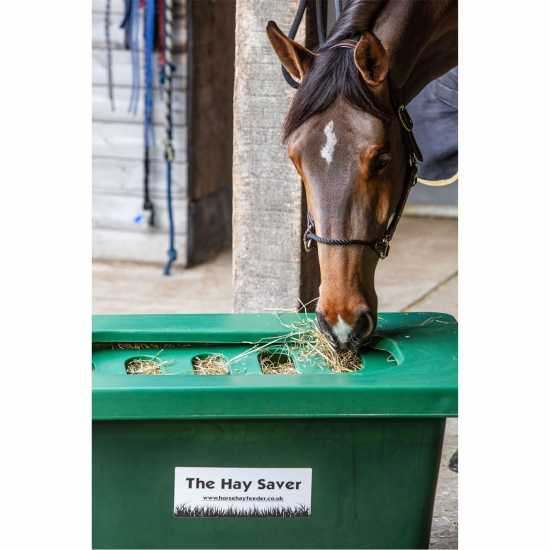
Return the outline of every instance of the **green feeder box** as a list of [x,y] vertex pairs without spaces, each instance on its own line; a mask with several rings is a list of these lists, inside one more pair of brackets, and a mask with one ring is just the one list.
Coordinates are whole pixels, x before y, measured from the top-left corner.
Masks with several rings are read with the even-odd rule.
[[[321,358],[276,345],[305,314],[133,315],[93,317],[92,391],[93,395],[93,547],[98,549],[269,548],[428,548],[432,516],[446,417],[457,416],[457,324],[453,317],[438,313],[381,313],[372,347],[361,354],[361,367],[353,372],[333,373]],[[207,359],[228,361],[213,375],[203,375],[200,366]],[[265,369],[265,359],[283,371]],[[137,374],[145,364],[152,374]]]

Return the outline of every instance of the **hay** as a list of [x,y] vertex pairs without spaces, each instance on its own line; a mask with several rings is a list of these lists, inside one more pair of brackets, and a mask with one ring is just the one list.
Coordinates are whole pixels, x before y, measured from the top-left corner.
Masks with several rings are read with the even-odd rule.
[[328,339],[320,330],[316,321],[312,319],[305,319],[286,326],[291,329],[292,340],[292,344],[297,347],[302,358],[316,357],[322,359],[332,372],[341,373],[354,372],[362,368],[362,364],[361,359],[355,351],[337,352]]
[[192,361],[194,373],[198,375],[229,375],[229,369],[225,357],[221,354],[211,354],[207,355],[202,355],[194,357]]
[[125,366],[127,374],[132,375],[160,375],[165,373],[165,367],[169,365],[172,361],[160,360],[159,357],[163,350],[161,349],[152,357],[139,357],[133,358],[127,361]]
[[111,349],[126,350],[158,349],[162,350],[167,349],[186,348],[192,345],[188,343],[116,343],[111,345],[110,343]]
[[[362,367],[361,359],[358,354],[352,351],[340,353],[335,350],[330,342],[320,330],[315,319],[305,319],[299,319],[294,323],[285,323],[280,319],[281,324],[288,329],[288,333],[278,337],[270,337],[262,339],[256,343],[249,349],[228,361],[228,364],[238,362],[251,354],[259,354],[262,371],[265,373],[262,363],[262,351],[268,357],[269,348],[276,346],[278,354],[290,357],[293,352],[301,359],[306,360],[313,357],[320,359],[333,373],[346,373],[355,372]],[[300,374],[292,363],[292,372],[280,372],[290,368],[273,365],[268,366],[268,370],[275,371],[280,374]]]
[[111,345],[112,349],[123,350],[131,350],[154,349],[161,349],[162,346],[152,343],[116,343]]
[[132,350],[136,351],[145,350],[159,350],[168,349],[189,348],[193,344],[172,342],[166,343],[158,342],[160,343],[138,342],[133,343],[127,342],[97,342],[92,344],[92,351],[111,350]]
[[159,361],[154,358],[136,358],[129,361],[126,365],[126,370],[127,374],[132,375],[158,375],[162,374],[162,367],[164,362]]
[[[306,361],[311,358],[317,358],[334,373],[352,373],[361,369],[362,363],[360,356],[352,351],[340,353],[335,350],[330,342],[320,330],[315,319],[299,317],[295,323],[285,323],[279,318],[282,325],[289,331],[280,337],[269,337],[261,339],[244,352],[228,360],[221,354],[217,353],[195,356],[192,361],[194,373],[198,375],[230,375],[230,366],[253,354],[257,356],[263,373],[292,375],[300,374],[291,359],[292,355]],[[111,349],[132,350],[160,349],[155,358],[137,358],[128,363],[126,367],[128,374],[163,374],[163,368],[168,362],[160,362],[157,358],[164,348],[184,348],[194,345],[187,343],[117,343],[100,345]],[[269,359],[269,355],[281,355],[277,360]],[[232,372],[239,372],[237,365]],[[287,360],[279,360],[285,355]],[[277,352],[269,351],[275,347]]]
[[294,375],[298,374],[291,357],[286,353],[282,353],[279,351],[274,351],[272,352],[264,352],[259,355],[259,358],[261,369],[264,374],[283,375]]

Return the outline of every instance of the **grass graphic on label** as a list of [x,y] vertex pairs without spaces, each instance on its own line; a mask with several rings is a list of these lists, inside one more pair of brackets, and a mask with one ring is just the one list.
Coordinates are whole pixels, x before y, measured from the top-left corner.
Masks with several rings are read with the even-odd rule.
[[310,515],[310,508],[304,505],[292,506],[279,506],[258,508],[256,507],[243,509],[232,507],[227,508],[207,506],[189,506],[185,504],[176,505],[175,516],[180,517],[280,517],[284,518],[299,517],[306,517]]

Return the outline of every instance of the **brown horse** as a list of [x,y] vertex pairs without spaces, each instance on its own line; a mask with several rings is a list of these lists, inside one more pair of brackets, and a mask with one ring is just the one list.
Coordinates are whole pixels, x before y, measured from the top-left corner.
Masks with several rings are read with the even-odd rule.
[[[304,184],[309,212],[314,221],[321,274],[317,315],[321,328],[337,349],[344,350],[361,346],[375,329],[377,314],[377,297],[374,286],[374,274],[380,256],[375,247],[363,245],[381,240],[407,192],[410,154],[398,105],[405,105],[428,83],[457,65],[457,0],[350,0],[324,45],[312,52],[284,35],[273,21],[266,27],[269,39],[282,64],[300,84],[285,121],[284,134],[289,156]],[[348,246],[332,246],[345,241]]]

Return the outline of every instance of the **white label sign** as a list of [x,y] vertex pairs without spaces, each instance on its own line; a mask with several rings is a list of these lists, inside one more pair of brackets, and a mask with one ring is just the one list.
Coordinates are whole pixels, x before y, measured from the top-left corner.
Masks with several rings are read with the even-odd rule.
[[311,512],[311,486],[312,472],[311,468],[220,468],[198,467],[175,467],[174,501],[174,514],[178,517],[283,517],[288,518],[309,516]]

